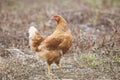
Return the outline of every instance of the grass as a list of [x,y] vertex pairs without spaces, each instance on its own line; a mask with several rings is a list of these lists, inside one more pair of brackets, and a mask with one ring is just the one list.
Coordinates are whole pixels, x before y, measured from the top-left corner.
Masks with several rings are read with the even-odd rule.
[[118,55],[114,56],[113,58],[116,62],[120,63],[120,56],[116,56]]
[[120,7],[120,1],[118,0],[86,0],[84,1],[95,7],[107,6],[110,5],[108,6],[112,5]]
[[87,64],[88,66],[92,68],[96,68],[97,67],[103,63],[103,60],[99,59],[98,56],[95,55],[95,53],[87,53],[85,54],[80,56],[80,62],[84,63],[82,64]]
[[[104,7],[102,3],[103,0],[84,0],[86,1],[81,0],[71,1],[73,0],[68,1],[62,0],[60,2],[55,0],[52,0],[48,2],[48,0],[34,0],[36,1],[28,0],[25,1],[23,0],[18,1],[10,0],[10,2],[7,0],[9,4],[3,1],[0,15],[0,80],[50,80],[51,78],[46,74],[47,70],[47,64],[43,61],[41,59],[39,60],[38,61],[35,55],[35,52],[31,51],[28,45],[28,31],[29,27],[31,24],[36,26],[41,33],[42,34],[46,35],[50,35],[54,30],[55,29],[54,24],[48,24],[49,22],[48,21],[50,17],[50,13],[52,12],[56,12],[60,14],[68,21],[70,29],[74,38],[72,46],[68,52],[67,53],[67,54],[62,57],[61,62],[62,67],[65,72],[66,73],[61,73],[57,67],[53,64],[51,67],[54,76],[52,76],[52,80],[62,80],[66,79],[79,80],[119,80],[120,58],[120,31],[119,33],[120,29],[119,27],[120,23],[119,6],[111,4],[108,0],[107,1],[107,3]],[[109,4],[109,7],[106,5]],[[116,0],[112,1],[115,2]]]

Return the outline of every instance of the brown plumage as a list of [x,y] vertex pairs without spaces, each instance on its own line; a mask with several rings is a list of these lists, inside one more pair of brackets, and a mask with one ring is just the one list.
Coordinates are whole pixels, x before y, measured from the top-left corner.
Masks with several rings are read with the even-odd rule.
[[60,66],[60,60],[61,56],[67,52],[70,47],[72,43],[72,36],[66,21],[62,16],[55,14],[53,15],[52,16],[52,20],[55,20],[57,23],[56,29],[50,36],[46,37],[41,36],[41,35],[35,27],[30,27],[29,32],[29,44],[32,50],[36,51],[38,56],[41,58],[42,58],[47,61],[48,65],[48,72],[50,75],[50,66],[54,61],[56,64],[60,69],[61,70],[62,70]]

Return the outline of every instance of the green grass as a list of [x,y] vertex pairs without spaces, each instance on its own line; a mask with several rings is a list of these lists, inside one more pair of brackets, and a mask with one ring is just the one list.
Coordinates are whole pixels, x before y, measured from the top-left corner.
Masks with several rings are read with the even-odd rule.
[[81,62],[88,65],[90,67],[94,68],[98,66],[103,63],[102,59],[98,59],[100,58],[94,53],[85,53],[87,54],[82,54],[80,57],[80,62]]
[[85,0],[85,2],[86,2],[93,6],[98,6],[102,5],[102,0]]
[[102,5],[106,4],[106,5],[119,6],[120,8],[120,0],[86,0],[84,1],[94,7],[98,7],[96,6],[101,7],[102,7]]

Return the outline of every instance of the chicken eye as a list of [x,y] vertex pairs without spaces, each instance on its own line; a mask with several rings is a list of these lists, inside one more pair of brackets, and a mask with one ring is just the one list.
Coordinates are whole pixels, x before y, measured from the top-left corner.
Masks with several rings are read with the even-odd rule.
[[54,17],[58,22],[59,18],[58,16],[57,16]]

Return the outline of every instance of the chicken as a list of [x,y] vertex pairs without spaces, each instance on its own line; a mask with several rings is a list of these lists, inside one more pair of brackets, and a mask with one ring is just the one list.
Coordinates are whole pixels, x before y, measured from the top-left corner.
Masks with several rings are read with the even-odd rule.
[[46,37],[42,36],[36,28],[32,26],[31,28],[30,26],[29,33],[29,44],[31,49],[35,51],[36,51],[37,54],[39,58],[41,58],[45,60],[46,62],[47,60],[48,68],[48,74],[50,74],[50,66],[53,62],[54,63],[60,68],[61,72],[62,70],[60,63],[61,56],[65,54],[69,49],[71,47],[72,41],[72,36],[69,28],[65,19],[61,16],[57,14],[53,14],[51,19],[56,21],[57,23],[56,29],[50,36]]

